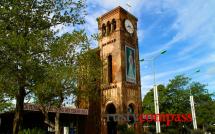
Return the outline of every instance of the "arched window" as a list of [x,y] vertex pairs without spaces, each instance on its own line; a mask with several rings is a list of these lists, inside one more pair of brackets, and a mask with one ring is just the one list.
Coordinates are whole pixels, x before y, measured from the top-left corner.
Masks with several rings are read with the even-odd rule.
[[104,23],[102,26],[102,36],[105,36],[106,32],[106,27]]
[[107,134],[117,134],[117,119],[113,116],[110,114],[116,114],[116,108],[114,104],[112,103],[111,103],[107,105],[106,108],[106,112],[108,116],[107,117]]
[[133,105],[132,103],[128,105],[128,113],[133,114],[134,112],[135,107],[134,104]]
[[115,31],[116,29],[116,20],[114,18],[112,21],[112,31]]
[[[134,108],[135,110],[134,104],[129,104],[128,107],[128,113],[130,114],[134,114],[134,110],[135,112]],[[133,116],[129,116],[129,119],[128,124],[130,125],[134,125],[135,121]]]
[[112,73],[112,56],[110,54],[108,57],[108,83],[112,83],[113,82]]
[[107,35],[109,35],[111,31],[111,24],[108,20],[107,25]]

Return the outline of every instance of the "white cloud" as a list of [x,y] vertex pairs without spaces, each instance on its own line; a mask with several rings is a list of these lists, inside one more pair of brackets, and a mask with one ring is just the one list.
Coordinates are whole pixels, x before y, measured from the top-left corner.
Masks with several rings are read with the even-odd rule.
[[208,68],[206,72],[207,72],[207,74],[212,76],[215,77],[215,67],[213,66],[209,68]]
[[[171,28],[172,30],[176,30],[176,33],[174,37],[166,43],[161,45],[162,47],[158,48],[160,49],[148,53],[144,55],[148,56],[153,55],[161,50],[166,49],[170,49],[175,43],[188,39],[196,40],[196,42],[200,42],[204,43],[205,41],[210,42],[210,41],[214,43],[215,33],[215,28],[214,30],[215,24],[215,11],[214,9],[215,5],[215,1],[213,0],[206,0],[208,1],[202,0],[190,1],[186,1],[186,4],[184,4],[184,0],[174,4],[172,0],[166,0],[166,6],[174,12],[176,12],[177,17]],[[190,51],[196,47],[198,47],[198,45],[195,46],[189,47]],[[187,46],[182,46],[185,47]]]
[[151,75],[147,75],[143,77],[141,77],[141,89],[142,99],[150,89],[153,88],[152,79],[153,81],[153,76]]
[[177,18],[172,27],[172,28],[177,30],[179,35],[182,37],[189,37],[198,34],[206,29],[208,29],[209,26],[211,30],[211,26],[215,24],[215,23],[211,24],[213,23],[210,24],[210,21],[213,20],[212,15],[213,17],[215,12],[214,9],[215,4],[214,0],[208,0],[207,2],[204,0],[196,0],[195,2],[191,1],[185,3],[187,4],[185,6],[184,3],[182,3],[178,6],[175,9],[177,13]]
[[[141,42],[144,40],[144,30],[142,29],[138,29],[137,31],[138,37],[138,41]],[[141,45],[140,43],[139,45]]]
[[[132,6],[130,10],[138,19],[145,13],[159,14],[166,11],[172,12],[176,15],[172,25],[170,28],[166,29],[164,34],[174,31],[175,35],[169,40],[168,40],[163,44],[159,44],[159,49],[155,49],[155,50],[144,54],[140,52],[140,58],[150,58],[158,53],[162,50],[167,49],[173,49],[179,46],[180,50],[171,56],[178,56],[178,62],[181,58],[181,61],[189,59],[186,66],[179,66],[173,69],[170,64],[170,71],[165,72],[156,74],[156,78],[159,83],[162,82],[167,81],[173,74],[182,73],[201,66],[215,62],[215,55],[205,54],[201,57],[197,59],[192,59],[195,58],[193,52],[196,50],[195,54],[201,51],[196,51],[198,49],[200,50],[205,47],[205,45],[209,46],[215,50],[215,28],[215,9],[214,11],[215,4],[215,0],[198,0],[192,1],[182,0],[178,1],[174,0],[155,0],[157,1],[149,0],[88,0],[89,9],[92,10],[86,18],[86,23],[85,27],[90,34],[97,33],[97,25],[96,18],[100,16],[106,12],[120,5],[124,8],[127,9],[126,3],[129,2]],[[138,27],[139,42],[143,41],[146,34],[150,35],[150,31],[161,24],[164,19],[157,18],[147,29],[142,29],[142,27]],[[153,80],[152,75],[147,75],[142,77],[141,81],[142,85],[142,95],[146,93],[152,86],[152,82]],[[138,21],[139,25],[140,23],[144,23],[144,19]],[[190,41],[186,43],[179,43],[186,40]],[[146,45],[143,47],[151,47]],[[143,44],[139,44],[140,47]]]
[[96,20],[98,17],[102,15],[102,13],[103,13],[107,10],[103,10],[99,11],[96,11],[91,14],[90,14],[85,17],[86,23],[84,27],[85,27],[85,29],[90,33],[88,34],[93,34],[98,32],[98,24]]
[[[101,0],[89,0],[88,2],[87,0],[88,9],[87,7],[88,13],[88,15],[84,18],[86,19],[86,23],[84,27],[87,31],[89,35],[93,34],[98,32],[98,25],[96,19],[96,18],[100,17],[100,16],[116,7],[120,6],[134,14],[135,13],[142,13],[138,11],[141,10],[141,6],[144,2],[141,0]],[[140,38],[140,41],[144,40],[143,39],[144,32],[140,27],[138,30],[138,34]],[[128,8],[127,3],[129,3],[132,7],[129,9]]]
[[198,50],[196,49],[202,46],[202,44],[200,43],[197,43],[193,44],[192,45],[190,44],[186,45],[189,47],[185,47],[183,50],[179,51],[178,56],[181,57],[185,55],[189,54],[196,50]]
[[58,34],[56,35],[60,36],[68,32],[71,32],[76,28],[72,26],[66,26],[63,24],[59,24],[50,28],[53,29],[51,30],[58,31]]
[[[197,69],[203,65],[212,64],[210,63],[215,63],[215,54],[211,54],[207,59],[198,59],[198,62],[191,63],[185,66],[178,66],[181,67],[181,68],[163,72],[161,73],[156,73],[155,78],[156,76],[156,82],[157,84],[166,83],[172,76],[182,74],[190,70],[193,70],[189,73],[185,75],[189,76]],[[153,73],[151,70],[151,74],[148,74],[141,77],[142,92],[143,91],[147,91],[151,88],[153,87]],[[208,70],[210,72],[211,70],[214,74],[215,73],[215,69],[213,68],[212,68]],[[204,74],[204,78],[205,80],[205,76]]]

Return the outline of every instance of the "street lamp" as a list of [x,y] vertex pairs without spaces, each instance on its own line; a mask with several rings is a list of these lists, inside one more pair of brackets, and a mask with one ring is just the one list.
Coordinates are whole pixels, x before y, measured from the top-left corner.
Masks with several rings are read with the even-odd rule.
[[[154,99],[155,113],[157,116],[159,113],[159,105],[158,94],[157,87],[155,79],[155,60],[161,55],[166,53],[168,51],[164,50],[162,51],[157,55],[153,57],[154,58],[148,60],[142,59],[140,60],[141,62],[146,61],[152,61],[153,63],[153,83],[154,85],[153,87],[154,91],[153,89],[154,93]],[[156,133],[161,133],[161,131],[160,122],[158,118],[160,118],[156,116]]]
[[[197,128],[197,124],[196,117],[195,108],[193,96],[190,88],[190,103],[192,116],[193,122],[193,127],[195,131]],[[199,73],[200,71],[201,70],[197,70],[193,73]]]

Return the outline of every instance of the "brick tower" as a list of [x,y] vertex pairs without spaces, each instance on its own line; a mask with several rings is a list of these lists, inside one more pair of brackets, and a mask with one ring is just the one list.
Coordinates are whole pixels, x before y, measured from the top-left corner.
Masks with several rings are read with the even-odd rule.
[[[103,61],[102,80],[102,92],[101,113],[102,115],[107,114],[125,114],[130,112],[139,114],[141,111],[141,88],[140,75],[139,54],[137,32],[137,18],[131,14],[121,7],[117,7],[98,18],[98,25],[100,36],[99,43],[100,51],[100,55]],[[102,134],[116,134],[117,132],[116,128],[118,124],[125,124],[125,122],[109,122],[104,118],[102,118]]]

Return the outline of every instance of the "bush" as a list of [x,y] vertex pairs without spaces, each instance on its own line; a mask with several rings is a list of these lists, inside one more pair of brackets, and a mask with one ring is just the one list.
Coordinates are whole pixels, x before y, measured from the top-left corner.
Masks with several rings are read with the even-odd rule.
[[135,134],[135,130],[132,128],[128,128],[126,124],[121,124],[123,125],[118,125],[117,128],[120,133],[121,134]]
[[47,133],[43,130],[38,128],[35,128],[31,129],[25,129],[19,132],[18,134],[45,134]]
[[204,131],[199,129],[195,130],[192,130],[191,134],[204,134]]
[[214,132],[215,134],[215,126],[209,126],[207,130],[207,131],[212,132]]

